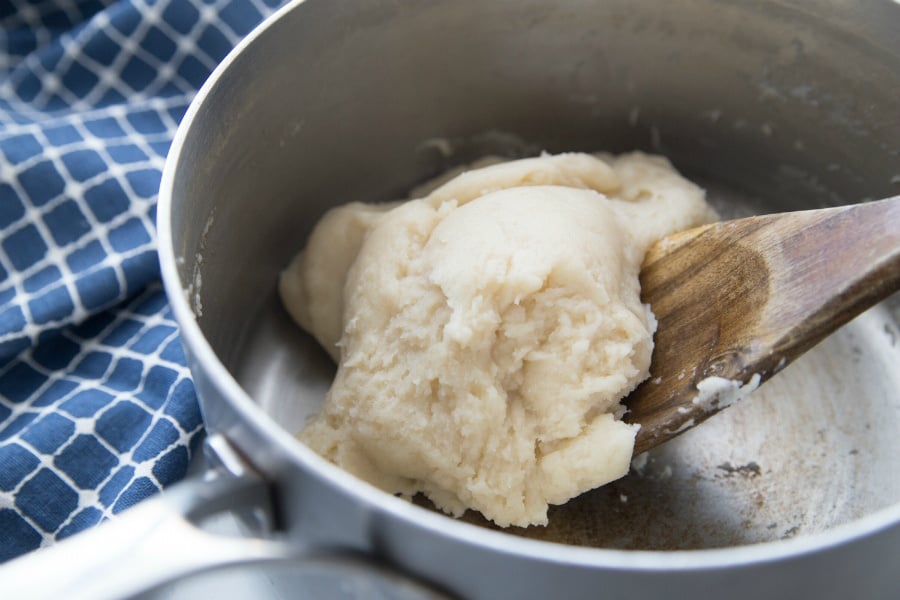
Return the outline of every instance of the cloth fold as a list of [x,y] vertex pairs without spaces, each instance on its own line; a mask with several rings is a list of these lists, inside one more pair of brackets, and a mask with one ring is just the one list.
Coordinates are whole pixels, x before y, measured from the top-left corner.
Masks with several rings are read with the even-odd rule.
[[228,50],[280,4],[280,0],[8,0],[0,4],[0,562],[89,528],[183,477],[203,428],[175,324],[159,282],[155,224],[156,202],[162,167],[177,125],[197,89]]

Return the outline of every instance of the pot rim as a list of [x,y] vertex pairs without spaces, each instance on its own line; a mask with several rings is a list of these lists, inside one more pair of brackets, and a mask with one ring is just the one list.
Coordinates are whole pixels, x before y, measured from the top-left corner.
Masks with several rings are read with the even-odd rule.
[[195,118],[218,83],[241,54],[270,28],[307,0],[291,0],[265,19],[236,45],[214,70],[191,102],[174,136],[162,174],[157,210],[157,234],[162,281],[184,344],[195,358],[197,364],[222,388],[223,396],[242,420],[256,427],[297,462],[323,477],[342,492],[357,498],[373,509],[435,535],[449,537],[462,544],[471,544],[502,553],[540,561],[588,567],[635,571],[695,571],[752,565],[798,557],[835,548],[900,525],[900,502],[825,531],[782,540],[722,548],[686,550],[631,550],[582,547],[518,537],[515,544],[510,544],[510,535],[454,519],[418,506],[387,493],[351,475],[320,456],[294,438],[256,404],[219,359],[201,330],[182,286],[173,242],[172,225],[173,188],[182,150],[189,135]]

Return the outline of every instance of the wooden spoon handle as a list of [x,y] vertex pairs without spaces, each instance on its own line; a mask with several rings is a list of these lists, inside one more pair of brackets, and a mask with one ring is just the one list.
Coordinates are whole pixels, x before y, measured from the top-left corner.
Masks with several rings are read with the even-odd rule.
[[671,236],[657,243],[647,254],[641,274],[643,300],[650,304],[659,322],[649,378],[624,401],[630,410],[624,420],[642,424],[636,440],[636,454],[663,442],[714,414],[765,380],[852,318],[900,288],[900,196],[887,200],[835,208],[760,216],[709,225]]

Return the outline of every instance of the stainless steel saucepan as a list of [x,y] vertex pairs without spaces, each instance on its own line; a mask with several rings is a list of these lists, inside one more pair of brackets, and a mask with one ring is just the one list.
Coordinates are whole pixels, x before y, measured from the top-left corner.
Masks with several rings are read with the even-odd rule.
[[[335,369],[322,350],[287,318],[276,297],[275,280],[324,210],[341,202],[396,199],[428,177],[486,154],[517,156],[572,150],[644,150],[666,154],[682,172],[705,187],[713,204],[726,216],[817,207],[896,195],[900,176],[900,6],[890,0],[686,0],[678,3],[643,0],[368,0],[295,0],[257,29],[229,55],[196,98],[178,132],[164,174],[158,209],[163,278],[182,332],[215,455],[230,474],[184,484],[164,499],[142,506],[145,529],[177,547],[165,561],[141,557],[140,577],[127,570],[100,593],[121,594],[119,585],[250,560],[335,557],[349,566],[370,557],[369,570],[389,568],[422,585],[467,597],[881,598],[900,597],[900,314],[897,297],[869,310],[736,407],[638,460],[628,477],[552,510],[548,528],[499,530],[471,516],[459,521],[381,492],[319,458],[294,438],[305,417],[318,409]],[[255,540],[219,540],[194,531],[188,522],[222,507],[262,508],[271,501],[274,530]],[[124,532],[127,517],[91,533]],[[152,547],[132,529],[134,552]],[[77,553],[80,535],[56,550]]]

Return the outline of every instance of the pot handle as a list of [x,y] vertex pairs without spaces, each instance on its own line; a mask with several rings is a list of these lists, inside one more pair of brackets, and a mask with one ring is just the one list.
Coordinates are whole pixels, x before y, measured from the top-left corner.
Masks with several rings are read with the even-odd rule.
[[9,562],[0,569],[4,597],[43,599],[94,599],[127,597],[181,577],[221,566],[302,557],[305,552],[302,546],[269,540],[232,538],[207,533],[196,526],[202,519],[227,510],[246,508],[261,512],[271,524],[271,498],[267,482],[245,465],[222,436],[207,438],[206,445],[218,467],[182,482],[122,513],[120,517],[54,545]]
[[360,589],[340,590],[338,596],[350,598],[368,598],[374,589],[378,596],[410,600],[437,600],[451,597],[407,575],[395,572],[376,559],[351,549],[313,547],[295,539],[289,542],[257,538],[230,537],[208,533],[198,527],[203,519],[229,511],[249,512],[264,534],[272,529],[273,515],[271,485],[245,462],[222,435],[214,434],[207,438],[204,447],[211,469],[202,475],[187,479],[123,512],[119,517],[45,549],[39,550],[0,566],[0,586],[2,598],[38,600],[119,600],[150,591],[181,578],[218,568],[239,565],[285,562],[339,569],[342,576],[364,582]]

